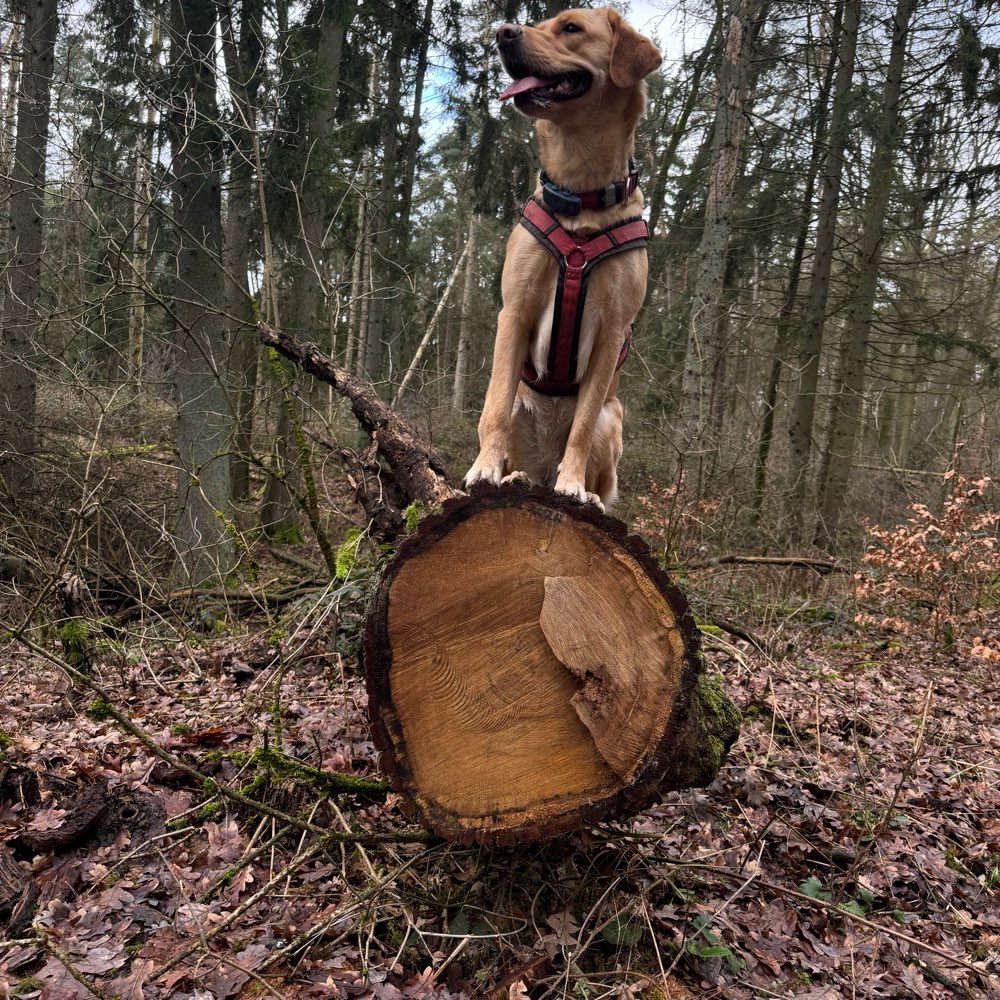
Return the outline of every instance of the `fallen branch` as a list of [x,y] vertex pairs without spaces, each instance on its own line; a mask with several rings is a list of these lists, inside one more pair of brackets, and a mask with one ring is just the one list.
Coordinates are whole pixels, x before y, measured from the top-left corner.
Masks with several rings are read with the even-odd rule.
[[691,572],[723,565],[743,564],[748,565],[770,565],[789,568],[802,568],[811,569],[822,575],[833,573],[851,573],[850,568],[832,560],[802,556],[764,556],[729,554],[697,563],[689,562],[676,564],[667,568],[668,572]]
[[710,621],[705,622],[702,627],[704,631],[705,626],[714,627],[754,646],[757,650],[770,657],[775,658],[776,653],[767,642],[742,628],[717,617],[713,617]]
[[[378,455],[391,469],[395,486],[406,502],[417,502],[429,508],[439,507],[446,499],[464,495],[450,484],[441,460],[419,437],[410,426],[381,399],[371,383],[348,373],[314,343],[301,341],[264,323],[258,325],[259,339],[295,363],[307,373],[332,386],[341,395],[349,400],[356,419],[371,436]],[[385,503],[384,491],[372,486],[365,476],[355,483],[359,501],[368,511],[376,494],[379,502]]]

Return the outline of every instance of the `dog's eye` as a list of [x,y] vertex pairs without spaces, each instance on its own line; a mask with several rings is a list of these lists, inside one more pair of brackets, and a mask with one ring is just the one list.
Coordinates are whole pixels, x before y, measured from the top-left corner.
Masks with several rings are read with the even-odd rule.
[[581,32],[582,28],[577,23],[569,21],[564,23],[561,30],[566,33],[574,33]]

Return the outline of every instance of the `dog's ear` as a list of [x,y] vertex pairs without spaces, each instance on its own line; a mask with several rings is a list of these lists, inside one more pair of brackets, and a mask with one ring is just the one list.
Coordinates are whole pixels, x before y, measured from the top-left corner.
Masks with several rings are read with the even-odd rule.
[[634,86],[660,65],[662,60],[659,50],[645,37],[627,25],[618,13],[611,8],[607,8],[607,14],[613,34],[609,69],[611,80],[617,87],[626,88]]

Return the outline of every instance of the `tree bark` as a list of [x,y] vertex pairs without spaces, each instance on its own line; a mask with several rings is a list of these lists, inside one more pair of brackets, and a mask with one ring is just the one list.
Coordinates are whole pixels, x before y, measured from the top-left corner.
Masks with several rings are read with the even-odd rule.
[[457,346],[452,398],[452,409],[458,413],[464,411],[466,383],[468,372],[468,360],[472,333],[471,326],[471,308],[477,257],[477,243],[479,216],[471,212],[469,222],[468,251],[461,306],[460,326]]
[[814,196],[825,144],[828,138],[829,100],[836,69],[840,56],[840,42],[842,31],[842,4],[838,8],[833,22],[829,58],[816,100],[816,131],[803,193],[800,223],[792,258],[788,283],[776,323],[774,352],[764,396],[764,413],[759,434],[754,473],[754,493],[753,506],[755,517],[760,518],[766,494],[767,470],[773,436],[781,375],[793,328],[799,317],[799,290],[812,216]]
[[[300,341],[263,323],[258,328],[261,341],[298,365],[307,373],[333,386],[335,390],[350,401],[353,413],[363,428],[370,434],[378,456],[389,466],[393,480],[391,492],[405,503],[416,502],[428,508],[438,507],[445,500],[462,494],[449,483],[441,459],[422,442],[409,425],[384,402],[368,380],[351,375],[320,350],[316,344]],[[357,474],[363,479],[365,470],[373,470],[371,457],[346,456]],[[380,487],[376,484],[371,491],[377,493]],[[366,496],[360,498],[364,503],[372,498]],[[374,474],[379,476],[380,470],[375,466]],[[398,529],[400,518],[394,518]]]
[[235,545],[232,536],[230,453],[232,448],[232,424],[226,378],[230,346],[224,339],[225,322],[219,310],[226,294],[222,268],[221,201],[222,140],[216,100],[215,50],[216,8],[199,0],[172,0],[172,78],[176,84],[170,116],[173,162],[173,202],[177,245],[177,272],[174,287],[176,427],[178,455],[178,517],[175,532],[177,555],[174,574],[178,583],[195,586],[211,580],[225,580],[235,566]]
[[17,126],[10,185],[10,244],[13,249],[4,304],[5,349],[0,355],[0,476],[12,496],[20,495],[33,482],[33,456],[37,446],[36,410],[37,392],[37,359],[44,354],[36,339],[42,324],[37,310],[43,247],[43,224],[47,150],[55,44],[59,25],[57,0],[30,0],[25,6],[22,59],[17,106]]
[[[152,179],[154,143],[156,128],[156,106],[152,95],[147,92],[143,98],[141,141],[136,148],[135,186],[133,207],[132,268],[128,313],[128,359],[130,375],[138,391],[142,386],[145,352],[147,277],[149,261],[148,249],[151,207],[153,202]],[[161,20],[155,13],[150,19],[149,38],[149,70],[151,77],[158,69],[161,50]]]
[[223,8],[222,45],[228,84],[235,112],[230,131],[232,147],[224,224],[225,262],[225,312],[232,352],[229,368],[233,390],[234,446],[231,466],[233,499],[244,498],[250,491],[250,462],[254,413],[259,364],[259,344],[256,335],[253,301],[248,282],[254,234],[255,175],[259,164],[257,97],[263,80],[264,63],[263,6],[260,0],[246,1],[240,12],[241,37],[236,39],[232,7],[228,4]]
[[749,87],[749,70],[754,26],[767,0],[737,0],[730,17],[719,70],[717,111],[713,132],[711,166],[706,197],[704,228],[697,252],[697,276],[689,322],[689,334],[684,366],[680,421],[683,437],[682,452],[694,462],[690,482],[697,496],[701,489],[703,473],[717,445],[712,429],[713,389],[722,353],[725,281],[736,180],[740,167],[743,140],[746,128],[745,109]]
[[516,486],[475,488],[472,496],[451,501],[404,540],[380,577],[365,621],[364,656],[373,738],[396,790],[422,823],[442,837],[460,842],[509,843],[548,837],[604,818],[635,813],[660,799],[666,791],[711,783],[738,731],[740,716],[718,686],[706,682],[696,627],[682,595],[667,579],[640,538],[629,537],[623,523],[544,489]]

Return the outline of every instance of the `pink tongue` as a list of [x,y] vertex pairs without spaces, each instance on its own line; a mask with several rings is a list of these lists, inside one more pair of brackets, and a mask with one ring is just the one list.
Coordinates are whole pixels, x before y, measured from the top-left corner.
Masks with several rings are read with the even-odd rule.
[[499,100],[505,100],[518,94],[529,90],[552,85],[557,82],[554,78],[541,78],[534,76],[526,76],[514,82],[503,91],[499,96]]

